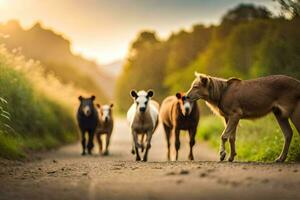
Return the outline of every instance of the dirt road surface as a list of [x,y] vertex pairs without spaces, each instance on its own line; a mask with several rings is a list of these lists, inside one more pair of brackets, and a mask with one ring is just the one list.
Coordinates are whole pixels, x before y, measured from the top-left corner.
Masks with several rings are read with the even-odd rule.
[[179,162],[166,162],[166,147],[163,133],[160,128],[153,137],[153,144],[149,156],[149,163],[135,162],[134,157],[130,153],[131,141],[128,126],[124,120],[118,119],[112,140],[111,155],[106,157],[96,155],[96,148],[93,156],[80,156],[81,149],[79,144],[70,145],[51,152],[40,154],[38,159],[28,162],[0,161],[0,199],[26,199],[30,200],[39,199],[68,199],[75,200],[80,199],[84,200],[103,199],[120,199],[124,200],[145,199],[153,200],[158,199],[220,199],[225,200],[244,199],[285,199],[300,199],[300,164],[290,163],[279,164],[271,163],[244,163],[236,162],[232,163],[224,162],[218,162],[218,154],[205,144],[197,143],[195,149],[195,162],[187,161],[188,141],[182,137],[182,144]]

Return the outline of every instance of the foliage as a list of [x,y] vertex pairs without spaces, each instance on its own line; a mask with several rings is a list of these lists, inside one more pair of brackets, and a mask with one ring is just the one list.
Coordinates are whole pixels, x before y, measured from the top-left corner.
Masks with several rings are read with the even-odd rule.
[[[118,81],[116,90],[117,90],[116,98],[118,106],[121,111],[125,111],[129,106],[132,100],[129,94],[131,89],[141,90],[141,89],[145,90],[152,89],[155,91],[154,98],[160,100],[164,97],[161,95],[165,93],[165,89],[161,81],[153,81],[154,79],[159,80],[163,80],[165,75],[164,66],[166,62],[166,50],[165,46],[159,45],[161,43],[156,38],[155,34],[150,32],[142,32],[137,39],[133,44],[134,44],[130,52],[128,60],[124,67],[124,73],[120,76]],[[145,39],[144,35],[152,35],[150,40]]]
[[71,42],[64,36],[53,31],[53,30],[44,28],[41,23],[36,23],[34,26],[27,30],[22,27],[17,20],[11,20],[4,24],[0,24],[0,44],[4,44],[7,49],[17,53],[21,52],[26,57],[38,60],[42,63],[45,74],[52,73],[63,83],[68,84],[73,84],[74,86],[85,90],[96,95],[100,100],[106,100],[106,98],[98,83],[97,76],[105,76],[99,69],[95,62],[87,60],[79,55],[74,55],[71,51]]
[[5,108],[7,104],[7,102],[4,98],[0,97],[0,129],[1,133],[5,133],[9,132],[14,131],[13,129],[9,124],[9,123],[11,120],[11,116],[9,112],[8,111],[7,112]]
[[[275,118],[271,115],[267,117],[253,121],[247,120],[242,120],[239,125],[237,132],[236,146],[237,150],[237,160],[242,161],[274,161],[279,155],[281,151],[283,143],[283,135],[278,124],[277,123]],[[215,149],[219,148],[220,137],[222,132],[224,128],[224,125],[220,117],[214,116],[206,116],[200,123],[197,137],[203,140],[209,141],[209,142]],[[295,133],[291,144],[289,154],[287,160],[290,161],[300,161],[300,151],[299,146],[300,140],[299,135],[293,127],[294,134]],[[228,156],[230,151],[228,143],[227,146],[227,150]]]
[[292,20],[287,20],[280,18],[271,18],[272,14],[264,7],[256,7],[252,5],[242,4],[227,12],[222,19],[222,23],[218,26],[214,26],[206,27],[202,25],[194,25],[190,32],[183,30],[173,34],[167,40],[160,40],[153,31],[145,31],[139,34],[137,38],[133,42],[128,54],[128,58],[121,76],[117,83],[116,94],[119,107],[121,111],[125,111],[128,107],[131,101],[129,94],[130,89],[135,88],[154,89],[159,100],[178,91],[186,91],[189,87],[191,81],[194,77],[192,72],[197,71],[227,78],[234,76],[242,78],[248,78],[272,74],[287,74],[295,77],[299,77],[300,73],[297,69],[300,63],[299,58],[299,31],[300,21],[297,17]]
[[[155,98],[161,101],[165,97],[179,91],[187,91],[194,77],[194,71],[226,78],[237,77],[245,79],[274,74],[285,74],[300,79],[300,19],[296,17],[289,19],[274,16],[265,8],[246,4],[238,6],[228,11],[224,16],[220,25],[207,27],[200,25],[196,25],[189,31],[182,30],[161,41],[153,32],[149,32],[143,36],[139,35],[133,43],[139,46],[133,45],[128,54],[128,59],[121,76],[117,84],[116,95],[118,101],[119,109],[124,112],[128,109],[131,102],[129,91],[134,88],[139,89],[153,88],[156,94]],[[273,126],[275,121],[268,118],[257,123],[243,121],[241,126],[245,126],[242,131],[248,133],[240,136],[238,144],[239,158],[253,160],[271,160],[278,155],[281,148],[282,138],[277,126]],[[208,119],[202,119],[200,127],[200,135],[219,146],[219,135],[222,131],[222,122]],[[300,139],[295,135],[290,159],[299,160],[299,149],[296,144]],[[259,141],[260,145],[256,147],[255,142]],[[202,114],[207,112],[201,107]],[[210,134],[217,131],[218,135]]]
[[281,6],[281,7],[283,14],[287,14],[291,16],[292,18],[299,17],[300,15],[300,1],[298,0],[274,0],[277,1]]
[[271,17],[271,13],[264,7],[255,6],[251,4],[240,4],[240,5],[228,11],[222,18],[222,23],[234,23],[245,22],[254,20],[259,19],[267,19]]
[[69,85],[63,85],[52,75],[45,76],[42,66],[39,63],[32,60],[26,60],[24,56],[11,53],[1,45],[0,48],[0,89],[1,101],[0,108],[2,117],[0,120],[0,157],[11,158],[16,158],[25,155],[24,150],[31,149],[40,149],[53,147],[63,143],[73,141],[77,137],[76,130],[76,126],[74,118],[74,106],[77,101],[77,93],[79,92]]

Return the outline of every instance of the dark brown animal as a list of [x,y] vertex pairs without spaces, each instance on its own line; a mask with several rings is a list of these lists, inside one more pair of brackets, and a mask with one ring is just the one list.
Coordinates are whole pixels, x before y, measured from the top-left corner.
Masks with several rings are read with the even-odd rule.
[[[87,154],[86,153],[86,146],[88,150],[88,154],[92,154],[92,150],[94,146],[93,140],[94,136],[94,133],[98,123],[98,113],[94,105],[94,101],[96,97],[93,95],[89,98],[84,98],[80,95],[79,98],[80,104],[77,113],[77,119],[79,127],[81,131],[82,154],[83,155]],[[86,145],[86,139],[85,135],[86,131],[88,134],[88,142]]]
[[300,134],[300,81],[290,77],[282,75],[275,75],[249,80],[243,80],[232,78],[227,80],[213,77],[195,72],[196,78],[193,82],[191,87],[187,94],[190,99],[195,101],[199,99],[205,100],[214,112],[224,117],[226,123],[226,127],[221,136],[220,161],[224,160],[226,155],[225,148],[225,144],[228,138],[230,143],[231,151],[228,161],[233,161],[236,154],[235,145],[236,129],[240,119],[250,119],[262,117],[271,112],[273,112],[281,128],[285,139],[282,151],[280,155],[276,160],[278,162],[282,162],[286,159],[293,133],[289,121],[290,118],[297,130]]
[[177,92],[176,96],[170,96],[165,99],[162,103],[160,111],[160,117],[166,134],[167,146],[168,150],[167,155],[168,160],[170,160],[170,138],[172,131],[175,135],[175,142],[176,156],[176,160],[178,160],[178,153],[180,146],[180,138],[179,138],[181,130],[186,130],[189,132],[190,144],[189,160],[194,160],[193,151],[193,147],[195,144],[195,137],[200,116],[198,106],[196,102],[192,102],[189,98]]
[[109,154],[109,150],[110,140],[112,134],[114,123],[113,117],[113,113],[112,108],[113,108],[113,104],[108,105],[104,105],[100,106],[100,104],[97,104],[98,112],[99,117],[98,124],[97,128],[95,132],[99,147],[99,153],[101,154],[103,150],[103,147],[101,135],[105,135],[106,137],[106,146],[104,150],[103,155],[107,155]]

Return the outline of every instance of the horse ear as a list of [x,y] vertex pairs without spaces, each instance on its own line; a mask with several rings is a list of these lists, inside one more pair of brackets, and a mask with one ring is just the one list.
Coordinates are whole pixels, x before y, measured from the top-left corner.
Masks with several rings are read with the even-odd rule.
[[92,102],[93,101],[97,98],[93,95],[91,97]]
[[200,75],[200,73],[199,73],[196,71],[195,70],[194,75],[197,77],[201,76]]
[[148,90],[147,93],[147,97],[150,98],[154,95],[154,94],[153,90]]
[[79,101],[82,101],[84,99],[82,98],[84,97],[80,96],[78,97]]
[[200,77],[202,85],[205,87],[207,86],[208,81],[208,77]]
[[136,91],[135,90],[131,90],[131,92],[130,93],[133,98],[137,98],[138,96]]
[[100,104],[96,104],[96,105],[99,109],[101,107]]
[[181,93],[176,93],[176,95],[177,99],[181,99],[182,96]]
[[110,105],[110,108],[113,108],[114,104],[112,102]]

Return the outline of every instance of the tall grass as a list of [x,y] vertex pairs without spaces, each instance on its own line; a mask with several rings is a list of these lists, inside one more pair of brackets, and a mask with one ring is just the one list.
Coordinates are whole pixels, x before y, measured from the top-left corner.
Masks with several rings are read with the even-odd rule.
[[62,84],[57,78],[50,74],[46,74],[38,61],[28,60],[17,52],[9,52],[4,46],[0,46],[0,95],[1,99],[0,110],[2,118],[0,120],[0,157],[11,158],[17,158],[26,155],[26,149],[42,149],[54,147],[62,143],[74,141],[77,137],[76,130],[76,124],[74,118],[74,108],[77,102],[77,95],[83,92],[76,90],[73,86]]
[[[281,151],[283,143],[283,135],[278,124],[277,123],[275,117],[271,115],[267,116],[267,117],[255,120],[241,120],[238,127],[237,134],[236,144],[237,152],[238,156],[235,158],[241,161],[274,161],[279,155]],[[209,142],[215,149],[219,148],[221,134],[224,128],[223,122],[221,118],[216,116],[208,116],[201,119],[198,134],[198,138],[209,141]],[[288,157],[287,161],[300,161],[300,136],[293,126],[294,134],[293,139],[290,148]],[[227,151],[229,154],[229,146],[227,143]]]

